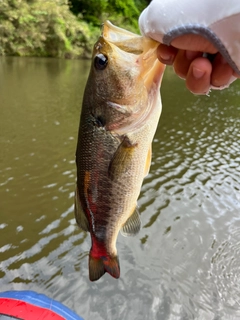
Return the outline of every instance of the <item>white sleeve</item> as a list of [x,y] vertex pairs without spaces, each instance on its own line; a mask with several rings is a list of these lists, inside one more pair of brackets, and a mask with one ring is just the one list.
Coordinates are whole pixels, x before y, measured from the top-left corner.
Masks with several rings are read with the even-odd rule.
[[165,44],[170,45],[172,40],[177,37],[188,33],[198,34],[204,37],[212,43],[224,57],[233,69],[240,75],[240,0],[202,0],[198,1],[188,0],[152,0],[148,7],[141,13],[139,20],[139,26],[142,34],[155,40]]

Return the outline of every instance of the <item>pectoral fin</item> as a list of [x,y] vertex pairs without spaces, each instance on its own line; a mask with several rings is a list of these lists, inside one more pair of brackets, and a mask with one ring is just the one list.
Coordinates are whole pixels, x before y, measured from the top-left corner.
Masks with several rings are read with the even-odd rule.
[[152,146],[151,143],[148,151],[146,162],[145,166],[145,170],[144,175],[146,177],[148,174],[150,169],[152,156]]
[[134,236],[140,231],[141,227],[141,222],[139,214],[137,207],[136,207],[133,213],[128,219],[123,226],[121,230],[121,234],[124,236]]
[[113,180],[117,179],[127,172],[131,166],[135,148],[137,147],[137,144],[132,144],[128,137],[126,136],[125,136],[122,141],[115,153],[109,165],[108,173],[110,178]]
[[89,231],[89,224],[84,212],[82,208],[81,203],[79,197],[78,189],[76,186],[75,195],[75,205],[74,209],[75,213],[75,218],[78,225],[83,231]]

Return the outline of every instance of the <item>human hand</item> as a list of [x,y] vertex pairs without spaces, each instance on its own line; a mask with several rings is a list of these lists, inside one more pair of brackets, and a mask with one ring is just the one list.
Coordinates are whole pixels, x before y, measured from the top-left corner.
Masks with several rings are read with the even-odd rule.
[[[187,34],[174,39],[171,44],[171,46],[160,44],[157,51],[158,58],[163,63],[169,65],[173,65],[175,71],[178,76],[186,80],[186,87],[192,92],[196,94],[207,94],[211,88],[220,89],[228,87],[231,82],[240,77],[230,66],[212,44],[204,38],[199,35]],[[204,52],[214,55],[211,62],[207,57],[203,57]]]
[[[239,57],[240,43],[240,0],[234,0],[227,1],[211,0],[191,1],[187,0],[152,0],[148,6],[144,9],[139,18],[139,26],[142,35],[153,39],[161,43],[158,49],[158,56],[160,61],[166,64],[173,65],[174,69],[179,76],[185,79],[187,88],[194,93],[199,94],[207,94],[211,88],[216,89],[222,89],[228,87],[231,82],[240,77],[240,61]],[[210,58],[205,54],[212,54]]]

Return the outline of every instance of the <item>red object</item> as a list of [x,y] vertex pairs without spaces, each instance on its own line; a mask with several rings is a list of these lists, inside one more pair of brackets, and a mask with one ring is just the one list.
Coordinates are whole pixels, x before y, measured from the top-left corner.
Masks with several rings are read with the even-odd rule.
[[2,314],[12,316],[20,319],[29,320],[37,319],[46,320],[64,320],[67,319],[50,310],[45,308],[36,306],[27,302],[13,299],[5,298],[1,298],[0,296],[0,314]]

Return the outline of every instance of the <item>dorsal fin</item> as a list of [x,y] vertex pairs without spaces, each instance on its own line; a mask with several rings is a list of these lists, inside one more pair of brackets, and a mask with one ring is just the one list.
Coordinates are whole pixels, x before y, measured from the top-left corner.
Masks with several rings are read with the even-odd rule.
[[75,214],[75,218],[78,225],[83,231],[89,231],[89,224],[84,212],[82,208],[81,203],[79,197],[78,189],[76,186],[75,195],[75,205],[74,210]]
[[138,209],[136,207],[132,214],[125,223],[121,229],[121,234],[124,236],[135,236],[140,231],[141,227],[141,222]]

